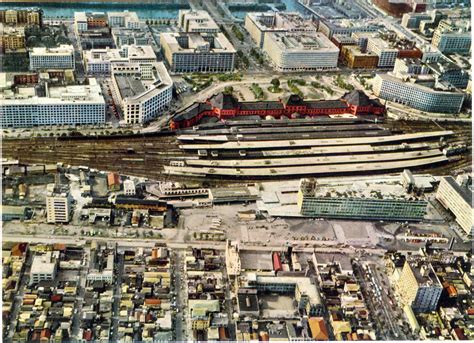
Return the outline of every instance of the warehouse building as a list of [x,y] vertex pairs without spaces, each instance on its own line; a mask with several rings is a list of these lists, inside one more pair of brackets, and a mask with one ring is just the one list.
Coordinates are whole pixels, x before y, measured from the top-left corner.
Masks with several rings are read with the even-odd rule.
[[460,113],[463,103],[465,97],[463,93],[452,91],[438,90],[418,84],[411,80],[404,81],[403,79],[387,74],[377,74],[374,81],[373,90],[375,95],[383,99],[400,103],[413,108],[423,111],[445,113]]
[[401,183],[394,185],[375,181],[371,183],[365,182],[357,183],[323,184],[314,179],[301,179],[300,188],[298,194],[298,207],[302,216],[328,218],[405,221],[422,221],[426,212],[427,203],[424,199],[419,198],[412,194],[407,194]]
[[0,107],[0,122],[3,127],[26,127],[44,125],[77,124],[96,124],[105,122],[105,111],[106,113],[105,101],[100,86],[95,79],[88,79],[88,85],[58,86],[50,86],[46,83],[33,87],[19,87],[14,90],[4,90],[0,95],[0,102],[3,104]]
[[112,81],[118,97],[120,101],[125,121],[129,124],[139,124],[144,123],[156,117],[161,112],[168,107],[172,99],[172,89],[173,83],[163,62],[155,62],[151,63],[118,63],[113,65],[112,70]]
[[339,50],[327,37],[320,33],[287,33],[270,32],[265,34],[265,40],[263,46],[263,50],[270,58],[278,71],[303,71],[332,69],[337,68],[339,54]]
[[30,62],[30,70],[58,69],[75,69],[74,48],[72,45],[61,45],[56,48],[43,48],[45,47],[33,48],[29,54]]
[[474,213],[473,204],[473,200],[472,181],[466,176],[459,176],[457,182],[452,176],[445,176],[447,177],[442,177],[436,194],[436,198],[443,206],[445,208],[453,213],[456,218],[457,223],[460,225],[467,235],[472,235]]
[[214,34],[200,33],[184,33],[186,32],[176,33],[167,32],[160,35],[160,40],[164,57],[170,66],[172,72],[177,73],[202,72],[232,72],[234,68],[236,56],[236,51],[228,39],[221,33]]

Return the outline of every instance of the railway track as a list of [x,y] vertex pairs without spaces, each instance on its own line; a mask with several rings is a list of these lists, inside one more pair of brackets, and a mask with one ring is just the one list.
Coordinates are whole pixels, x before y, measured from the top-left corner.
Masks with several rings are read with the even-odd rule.
[[[164,172],[164,167],[169,165],[173,161],[196,158],[195,154],[187,153],[180,149],[176,136],[172,134],[144,136],[146,135],[96,137],[63,137],[59,138],[39,137],[27,139],[4,139],[2,143],[3,158],[17,159],[22,164],[54,164],[61,162],[67,165],[85,165],[92,168],[157,179],[165,179],[169,177]],[[455,134],[449,139],[449,143],[472,145],[471,129],[470,125],[453,123],[435,123],[427,121],[388,121],[382,125],[393,132],[413,133],[423,131],[433,131],[440,130],[439,124],[445,130],[452,130]],[[444,165],[421,167],[420,171],[432,173],[436,175],[447,174],[457,170],[471,168],[472,158],[469,150],[460,160]],[[194,179],[188,176],[184,178],[173,176],[173,180],[185,179]],[[250,125],[247,130],[253,133]],[[258,129],[254,131],[265,131]]]

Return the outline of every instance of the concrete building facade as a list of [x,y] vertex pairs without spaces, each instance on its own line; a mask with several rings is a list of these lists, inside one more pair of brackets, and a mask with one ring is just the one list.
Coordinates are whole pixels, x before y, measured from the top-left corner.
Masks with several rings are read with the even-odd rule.
[[46,201],[47,223],[68,223],[70,220],[71,205],[71,201],[68,193],[64,193],[56,194],[52,193],[46,197]]
[[33,48],[29,55],[30,59],[30,70],[60,69],[75,69],[74,48],[72,45],[61,45],[56,48]]
[[144,123],[154,118],[171,103],[172,95],[172,89],[173,83],[162,61],[152,63],[118,63],[113,65],[112,70],[112,81],[117,94],[120,100],[125,121],[130,124]]
[[473,194],[472,189],[469,189],[469,183],[457,182],[452,176],[445,176],[447,177],[442,177],[436,194],[436,198],[443,206],[445,208],[454,214],[457,222],[468,235],[472,235],[474,214],[473,203]]
[[434,311],[437,309],[438,303],[442,293],[443,287],[431,264],[427,263],[421,264],[406,261],[403,268],[397,285],[401,300],[404,305],[410,305],[414,313],[424,313]]
[[89,79],[88,85],[80,86],[50,87],[46,84],[41,87],[20,87],[15,90],[17,91],[5,90],[0,94],[0,102],[3,104],[0,107],[0,122],[3,127],[25,127],[45,125],[72,124],[96,124],[105,122],[105,113],[106,111],[105,102],[100,85],[98,85],[95,79]]
[[376,96],[391,101],[398,102],[422,111],[445,113],[459,113],[462,107],[464,99],[464,94],[457,92],[440,91],[411,82],[406,82],[403,80],[388,74],[377,74],[374,81],[373,89]]
[[177,73],[202,72],[232,72],[234,68],[236,56],[236,51],[227,38],[221,33],[214,34],[186,33],[161,33],[160,40],[164,57],[170,66],[172,72]]
[[283,33],[267,32],[265,36],[263,47],[263,51],[268,55],[274,64],[276,69],[280,71],[301,71],[318,70],[333,69],[337,67],[339,53],[339,49],[325,36],[319,32],[313,33]]

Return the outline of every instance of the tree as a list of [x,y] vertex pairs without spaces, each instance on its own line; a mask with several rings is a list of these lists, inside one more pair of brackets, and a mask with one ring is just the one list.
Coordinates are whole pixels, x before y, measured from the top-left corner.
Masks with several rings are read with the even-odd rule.
[[277,78],[273,78],[271,81],[272,86],[273,84],[274,89],[278,89],[280,85],[280,80]]
[[224,94],[231,95],[232,95],[232,94],[234,90],[232,86],[226,86],[224,89]]

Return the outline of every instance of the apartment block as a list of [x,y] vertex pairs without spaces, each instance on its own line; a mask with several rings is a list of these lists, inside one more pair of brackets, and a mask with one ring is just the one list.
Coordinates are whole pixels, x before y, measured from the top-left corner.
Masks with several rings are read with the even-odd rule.
[[231,72],[234,68],[236,51],[227,38],[221,33],[214,34],[198,33],[170,33],[161,33],[160,38],[163,54],[170,67],[172,72],[178,73],[199,72]]
[[445,113],[459,113],[462,107],[465,95],[463,93],[452,91],[438,90],[415,83],[413,80],[404,80],[388,74],[377,74],[374,81],[373,89],[375,95],[383,99],[400,103],[413,108],[423,111]]
[[154,62],[152,63],[117,63],[112,66],[112,81],[122,106],[125,121],[130,124],[137,124],[146,122],[154,118],[170,104],[172,97],[172,87],[173,83],[163,62]]
[[56,48],[34,48],[30,51],[29,55],[30,59],[30,70],[64,69],[75,69],[74,48],[72,45],[61,45]]

